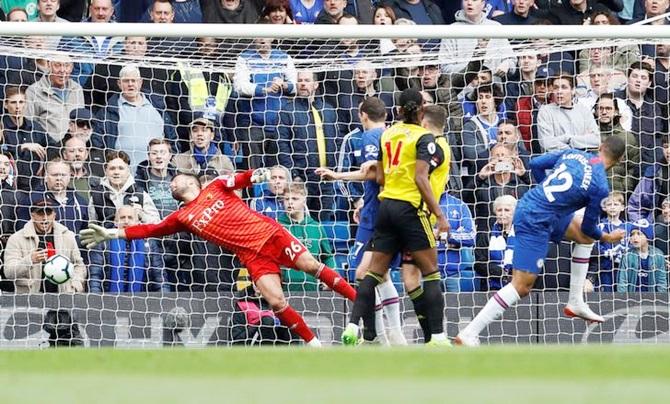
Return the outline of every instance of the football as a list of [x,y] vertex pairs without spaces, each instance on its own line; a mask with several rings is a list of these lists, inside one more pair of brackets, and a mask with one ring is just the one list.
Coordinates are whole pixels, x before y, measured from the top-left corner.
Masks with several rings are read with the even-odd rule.
[[73,266],[69,259],[61,255],[54,255],[45,262],[44,269],[45,278],[55,284],[61,284],[67,281],[71,278],[73,271]]

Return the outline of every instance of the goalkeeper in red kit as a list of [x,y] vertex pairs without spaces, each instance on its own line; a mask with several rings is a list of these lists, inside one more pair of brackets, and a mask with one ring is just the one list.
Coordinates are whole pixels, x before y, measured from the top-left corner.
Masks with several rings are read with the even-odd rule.
[[319,262],[309,253],[304,245],[275,221],[252,210],[236,195],[235,190],[250,187],[253,183],[266,182],[270,171],[262,168],[228,176],[221,176],[202,189],[197,177],[190,174],[177,174],[170,183],[172,195],[177,200],[183,202],[182,206],[159,223],[134,225],[121,229],[108,229],[92,224],[80,233],[82,242],[89,249],[107,240],[121,238],[129,240],[163,236],[183,231],[192,233],[204,239],[217,244],[235,253],[246,267],[254,283],[281,322],[312,346],[320,346],[320,343],[303,319],[287,302],[282,290],[280,266],[290,267],[313,275],[333,290],[351,301],[355,300],[356,292],[347,282],[332,269]]

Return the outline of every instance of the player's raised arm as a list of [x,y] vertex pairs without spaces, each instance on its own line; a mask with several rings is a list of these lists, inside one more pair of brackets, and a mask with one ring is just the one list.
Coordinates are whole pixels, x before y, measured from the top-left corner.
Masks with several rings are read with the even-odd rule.
[[546,170],[551,169],[555,166],[555,164],[564,152],[565,151],[555,151],[557,152],[548,153],[535,157],[531,160],[529,164],[531,171],[533,177],[537,183],[542,182],[546,177]]
[[264,168],[256,168],[258,169],[247,170],[243,172],[233,175],[228,174],[219,176],[215,180],[222,184],[226,188],[235,190],[240,189],[247,188],[254,184],[261,183],[269,181],[271,174],[271,170]]
[[336,172],[327,168],[316,168],[315,173],[320,176],[322,180],[333,180],[337,181],[341,180],[350,181],[355,181],[376,180],[376,175],[377,161],[367,161],[361,165],[360,169],[354,171],[344,172]]

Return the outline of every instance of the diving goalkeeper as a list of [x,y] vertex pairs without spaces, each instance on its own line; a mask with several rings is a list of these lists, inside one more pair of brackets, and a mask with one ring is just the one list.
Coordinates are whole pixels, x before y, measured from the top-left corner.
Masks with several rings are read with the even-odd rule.
[[252,210],[235,194],[234,190],[249,187],[254,183],[265,182],[269,176],[269,170],[261,168],[229,176],[221,176],[202,189],[197,177],[190,174],[177,174],[170,183],[172,195],[176,200],[183,202],[182,206],[159,223],[135,225],[120,229],[108,229],[92,224],[80,233],[82,242],[89,249],[107,240],[121,238],[129,240],[163,236],[183,231],[189,232],[234,252],[246,267],[253,281],[276,315],[283,324],[298,334],[309,346],[321,346],[319,341],[300,315],[288,304],[282,290],[280,266],[291,267],[317,277],[333,290],[351,301],[355,300],[356,292],[346,281],[333,270],[318,261],[309,253],[304,245],[275,221]]

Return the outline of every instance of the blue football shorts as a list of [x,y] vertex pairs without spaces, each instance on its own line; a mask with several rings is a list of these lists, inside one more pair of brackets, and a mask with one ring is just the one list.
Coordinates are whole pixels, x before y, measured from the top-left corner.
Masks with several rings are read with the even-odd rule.
[[573,218],[574,214],[558,217],[554,214],[544,214],[532,213],[525,209],[517,209],[513,218],[514,240],[514,252],[512,262],[513,269],[536,274],[541,273],[548,250],[550,242],[560,242],[564,237],[566,231]]

